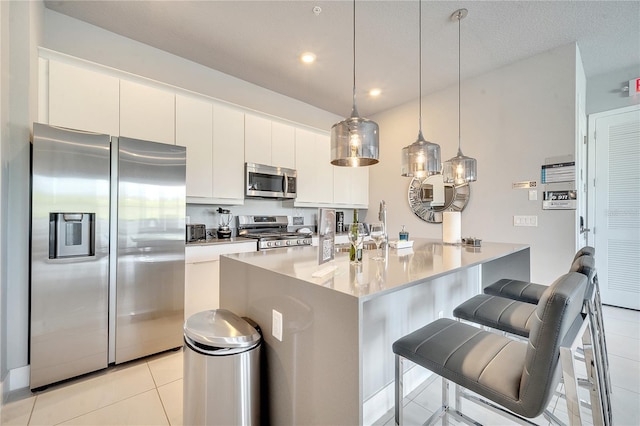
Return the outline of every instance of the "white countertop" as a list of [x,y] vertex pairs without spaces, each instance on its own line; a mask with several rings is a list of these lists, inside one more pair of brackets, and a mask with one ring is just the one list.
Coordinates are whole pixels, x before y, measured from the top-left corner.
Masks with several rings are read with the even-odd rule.
[[[237,259],[248,264],[331,289],[363,299],[367,299],[463,269],[491,261],[518,251],[526,249],[527,245],[518,244],[482,242],[482,247],[476,247],[444,245],[440,240],[426,239],[415,239],[412,249],[389,249],[385,251],[385,260],[381,261],[370,260],[376,255],[376,250],[367,250],[363,252],[363,261],[361,265],[350,265],[348,253],[336,253],[334,261],[318,266],[318,247],[300,247],[227,255],[231,258]],[[332,264],[336,269],[320,277],[312,277],[313,273]]]

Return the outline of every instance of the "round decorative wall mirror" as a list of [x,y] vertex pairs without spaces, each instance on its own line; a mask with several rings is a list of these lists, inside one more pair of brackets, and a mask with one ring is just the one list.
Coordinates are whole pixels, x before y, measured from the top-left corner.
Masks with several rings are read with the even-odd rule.
[[468,202],[470,194],[470,189],[469,184],[465,184],[458,186],[443,182],[443,178],[441,174],[435,174],[424,179],[416,178],[412,178],[408,191],[408,199],[410,207],[416,216],[425,221],[431,223],[442,223],[442,213],[445,211],[463,211]]

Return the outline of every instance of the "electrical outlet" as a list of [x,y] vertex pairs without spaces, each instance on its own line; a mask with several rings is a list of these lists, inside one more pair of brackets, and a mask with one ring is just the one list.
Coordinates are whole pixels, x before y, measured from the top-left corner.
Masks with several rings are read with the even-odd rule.
[[282,341],[283,323],[283,318],[282,314],[274,309],[272,312],[272,333],[273,337],[274,337],[280,341]]
[[528,199],[531,201],[536,201],[538,198],[537,194],[537,190],[529,190],[528,195]]

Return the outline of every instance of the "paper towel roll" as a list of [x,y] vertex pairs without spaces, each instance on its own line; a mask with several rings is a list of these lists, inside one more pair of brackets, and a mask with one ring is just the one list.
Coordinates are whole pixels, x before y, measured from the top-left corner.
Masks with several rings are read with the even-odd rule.
[[460,212],[451,212],[443,212],[443,220],[442,224],[443,228],[443,243],[448,244],[461,244],[461,216]]

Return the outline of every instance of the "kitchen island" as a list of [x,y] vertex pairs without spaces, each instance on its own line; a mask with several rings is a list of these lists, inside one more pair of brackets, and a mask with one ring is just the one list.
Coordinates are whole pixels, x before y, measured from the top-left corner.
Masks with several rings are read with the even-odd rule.
[[[365,251],[362,265],[350,265],[347,253],[337,253],[332,265],[336,269],[321,276],[313,276],[326,265],[318,266],[317,247],[301,247],[222,256],[220,266],[220,306],[242,316],[250,317],[261,326],[264,338],[263,377],[263,415],[273,425],[346,425],[371,424],[393,407],[394,358],[391,346],[394,341],[441,316],[451,317],[453,308],[499,278],[530,280],[530,253],[527,245],[483,242],[482,247],[450,246],[436,240],[416,239],[411,249],[387,249],[384,262],[371,260],[376,251]],[[425,369],[412,369],[405,373],[405,388],[407,392],[427,378]]]

